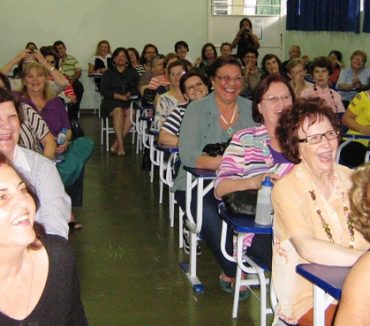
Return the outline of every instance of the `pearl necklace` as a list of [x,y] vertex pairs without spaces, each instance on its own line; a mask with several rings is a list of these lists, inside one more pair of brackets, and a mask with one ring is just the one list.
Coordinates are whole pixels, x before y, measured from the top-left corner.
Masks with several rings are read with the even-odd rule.
[[[344,193],[340,188],[338,184],[338,178],[335,172],[334,179],[334,185],[335,189],[341,193],[343,206],[343,211],[345,216],[347,220],[346,224],[347,224],[348,231],[350,236],[349,244],[349,248],[353,249],[355,240],[354,235],[354,230],[352,221],[349,215],[349,211],[348,206],[346,203]],[[322,226],[328,238],[331,243],[334,243],[334,241],[330,226],[322,215],[322,213],[317,203],[315,191],[312,189],[313,190],[309,190],[310,195],[315,207],[316,213],[320,219],[321,221]]]
[[233,123],[235,118],[237,106],[237,104],[236,104],[233,111],[233,114],[230,121],[228,122],[222,114],[220,112],[220,117],[221,119],[227,126],[228,127],[226,131],[228,135],[229,136],[231,137],[233,135],[234,131],[232,127],[231,126]]

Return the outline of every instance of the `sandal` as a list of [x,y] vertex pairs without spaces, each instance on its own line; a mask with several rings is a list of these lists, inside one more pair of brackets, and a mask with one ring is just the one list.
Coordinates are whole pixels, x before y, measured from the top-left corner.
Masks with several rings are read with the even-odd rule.
[[[226,281],[221,278],[219,278],[219,284],[222,290],[225,292],[233,295],[234,293],[233,283]],[[247,288],[243,290],[240,290],[239,295],[239,301],[243,301],[247,300],[250,296],[250,290]]]
[[68,223],[70,230],[81,230],[82,228],[82,224],[78,223],[80,222],[74,221],[72,221]]

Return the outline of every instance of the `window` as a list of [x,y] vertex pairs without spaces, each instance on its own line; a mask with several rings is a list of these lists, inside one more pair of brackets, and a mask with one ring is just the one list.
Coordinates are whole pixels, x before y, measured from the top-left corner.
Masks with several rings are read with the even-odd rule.
[[280,0],[211,0],[211,7],[213,15],[239,15],[243,16],[264,15],[280,15]]

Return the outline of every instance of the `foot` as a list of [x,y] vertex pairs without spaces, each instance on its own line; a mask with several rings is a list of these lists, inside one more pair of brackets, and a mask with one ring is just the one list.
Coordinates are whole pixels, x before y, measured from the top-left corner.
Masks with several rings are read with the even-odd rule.
[[119,156],[125,156],[126,155],[125,151],[118,151],[117,154]]
[[81,224],[77,221],[72,221],[68,223],[70,230],[81,230],[82,228],[82,224]]

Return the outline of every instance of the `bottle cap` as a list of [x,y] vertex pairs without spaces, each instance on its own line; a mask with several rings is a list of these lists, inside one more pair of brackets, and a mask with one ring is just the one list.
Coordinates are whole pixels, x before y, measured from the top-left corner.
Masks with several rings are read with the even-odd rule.
[[267,175],[262,183],[262,186],[271,187],[273,186],[273,184],[270,177],[268,176]]

